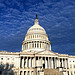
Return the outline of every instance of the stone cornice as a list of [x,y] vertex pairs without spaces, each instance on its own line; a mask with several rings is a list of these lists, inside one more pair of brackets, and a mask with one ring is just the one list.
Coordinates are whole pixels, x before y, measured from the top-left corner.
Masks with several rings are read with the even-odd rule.
[[19,52],[0,52],[0,55],[19,55]]

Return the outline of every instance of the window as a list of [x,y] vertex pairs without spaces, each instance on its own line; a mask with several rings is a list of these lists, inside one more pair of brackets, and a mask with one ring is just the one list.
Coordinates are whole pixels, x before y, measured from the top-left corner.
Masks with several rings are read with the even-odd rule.
[[40,49],[41,47],[41,42],[40,44]]
[[28,42],[27,44],[27,50],[28,48]]
[[36,57],[36,60],[38,60],[38,57]]
[[72,65],[70,65],[70,68],[72,68]]
[[9,58],[6,59],[9,60]]
[[36,42],[35,44],[35,49],[36,47]]
[[34,42],[32,45],[32,48],[34,48]]
[[33,37],[34,39],[34,34]]
[[0,59],[3,60],[3,58]]
[[37,41],[37,49],[39,47],[39,43]]

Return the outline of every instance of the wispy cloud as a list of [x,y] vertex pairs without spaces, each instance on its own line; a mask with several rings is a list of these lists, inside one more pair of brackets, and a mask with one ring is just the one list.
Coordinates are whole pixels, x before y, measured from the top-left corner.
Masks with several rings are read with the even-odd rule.
[[[38,18],[40,22],[40,24],[46,31],[52,44],[52,50],[56,50],[56,52],[59,52],[60,48],[61,49],[60,53],[66,53],[63,51],[65,48],[65,50],[69,50],[70,52],[68,54],[72,53],[71,52],[71,51],[70,50],[71,48],[74,53],[75,47],[74,48],[75,44],[75,42],[73,45],[71,41],[74,41],[75,35],[74,37],[75,29],[75,1],[73,0],[64,0],[66,1],[60,0],[38,0],[34,1],[26,0],[10,0],[12,1],[6,0],[7,1],[3,0],[0,0],[0,45],[1,43],[0,48],[0,50],[4,50],[3,49],[10,51],[8,50],[13,51],[13,50],[16,51],[20,51],[21,49],[21,43],[24,39],[24,37],[26,33],[30,26],[31,27],[34,23],[35,16],[36,12],[38,14]],[[68,46],[68,42],[69,44],[71,46]],[[61,45],[59,49],[59,47],[60,43]],[[66,48],[66,44],[67,44],[67,48]],[[58,45],[58,46],[56,45],[57,43]],[[65,40],[65,44],[64,42]]]

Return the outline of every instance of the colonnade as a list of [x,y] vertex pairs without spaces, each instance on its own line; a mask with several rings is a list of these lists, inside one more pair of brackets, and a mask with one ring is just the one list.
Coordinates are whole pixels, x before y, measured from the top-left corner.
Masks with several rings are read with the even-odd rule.
[[[55,69],[59,67],[62,67],[67,69],[68,67],[68,62],[67,58],[63,58],[51,57],[39,57],[35,56],[37,57],[21,57],[20,62],[20,68],[21,68],[25,69],[25,72],[23,69],[23,72],[21,72],[26,74],[24,75],[26,75],[27,72],[27,75],[30,75],[31,71],[32,73],[32,75],[33,75],[33,70],[32,72],[31,69],[35,69],[35,67],[39,67],[38,66],[42,68],[43,70],[43,68],[48,69]],[[29,71],[27,70],[26,72],[26,68],[27,69],[29,69]]]
[[28,42],[24,44],[22,44],[22,50],[30,49],[35,48],[33,49],[37,48],[41,49],[39,48],[44,49],[51,50],[51,45],[49,43],[38,41],[31,41],[33,42]]
[[39,35],[40,34],[36,35],[38,34],[34,34],[32,35],[27,35],[25,38],[25,40],[36,39],[43,39],[48,40],[48,39],[47,35],[41,35],[43,34]]
[[[42,66],[42,70],[43,68],[48,69],[57,69],[59,67],[66,69],[68,69],[69,68],[68,63],[68,59],[66,58],[50,57],[36,57],[38,56],[34,57],[30,57],[26,56],[28,57],[21,57],[20,62],[21,60],[20,65],[20,69],[24,69],[20,71],[20,75],[35,75],[35,66],[37,69],[38,66]],[[71,72],[70,71],[66,71],[66,75],[71,75]],[[39,61],[39,62],[38,63],[38,61]]]

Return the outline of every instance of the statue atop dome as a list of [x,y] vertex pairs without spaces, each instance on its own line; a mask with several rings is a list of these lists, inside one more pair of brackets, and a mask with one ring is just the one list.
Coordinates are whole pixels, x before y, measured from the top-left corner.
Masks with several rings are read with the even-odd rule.
[[37,13],[36,15],[36,20],[37,18]]
[[33,25],[39,25],[39,20],[37,18],[37,13],[36,15],[35,24]]

